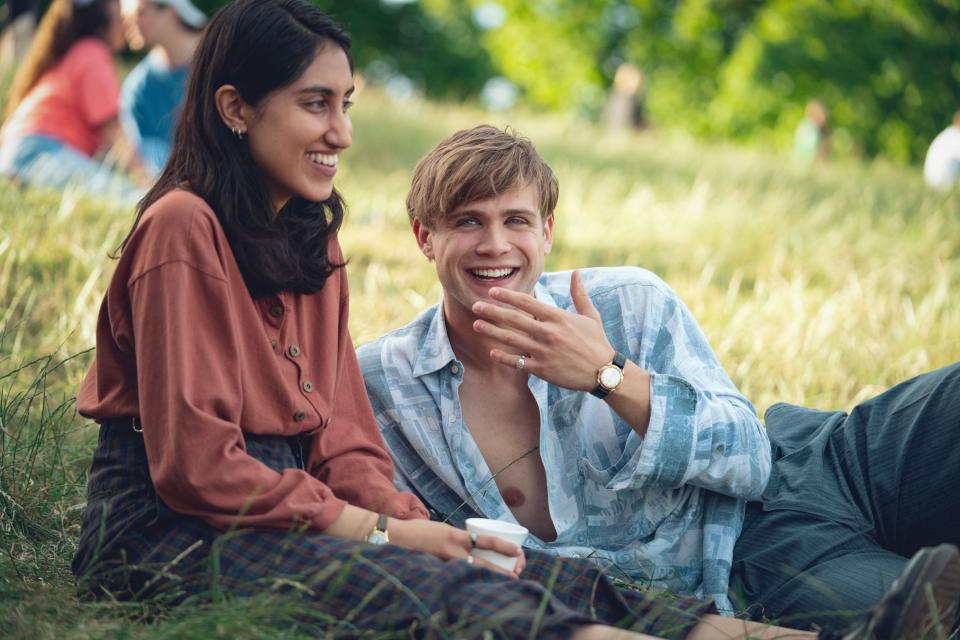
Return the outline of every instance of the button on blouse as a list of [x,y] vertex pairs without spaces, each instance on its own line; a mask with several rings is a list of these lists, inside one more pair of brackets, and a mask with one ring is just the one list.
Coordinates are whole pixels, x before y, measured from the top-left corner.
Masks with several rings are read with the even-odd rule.
[[[313,530],[326,530],[347,503],[404,518],[426,518],[426,510],[417,498],[394,488],[392,465],[374,421],[347,327],[348,295],[344,269],[336,270],[321,290],[312,294],[280,293],[271,300],[252,301],[216,215],[200,198],[184,191],[173,191],[160,198],[144,215],[123,252],[100,310],[96,358],[77,395],[80,414],[97,420],[136,415],[142,424],[151,476],[160,497],[177,512],[200,517],[216,527],[252,526],[282,529],[305,522]],[[274,471],[245,454],[244,433],[285,435],[310,434],[306,470]],[[332,260],[343,260],[335,237],[328,246]],[[289,358],[278,357],[275,350],[286,343]]]

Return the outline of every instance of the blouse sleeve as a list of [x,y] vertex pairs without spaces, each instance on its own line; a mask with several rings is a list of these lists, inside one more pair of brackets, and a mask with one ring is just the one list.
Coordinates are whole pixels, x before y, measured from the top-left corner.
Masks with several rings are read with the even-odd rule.
[[242,376],[257,374],[241,368],[236,320],[225,311],[234,307],[224,275],[205,272],[183,261],[172,261],[148,270],[129,285],[136,357],[140,413],[151,476],[159,496],[175,511],[199,517],[216,527],[247,526],[286,529],[305,523],[312,529],[324,530],[338,517],[346,504],[322,481],[297,468],[278,473],[246,453],[240,425]]
[[379,431],[368,399],[351,337],[348,330],[348,294],[345,270],[341,268],[334,277],[339,278],[341,295],[339,325],[337,386],[330,425],[313,441],[310,469],[312,473],[350,503],[376,512],[383,512],[400,519],[428,518],[428,513],[420,500],[411,493],[401,492],[393,484],[393,465]]

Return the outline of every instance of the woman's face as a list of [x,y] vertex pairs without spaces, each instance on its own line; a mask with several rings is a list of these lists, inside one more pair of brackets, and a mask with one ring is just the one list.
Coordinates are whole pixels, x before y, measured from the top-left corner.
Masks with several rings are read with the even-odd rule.
[[318,51],[313,61],[300,77],[291,84],[268,95],[257,108],[244,106],[249,148],[254,160],[264,173],[276,212],[293,196],[312,201],[323,201],[331,196],[340,153],[352,144],[352,124],[347,113],[354,88],[349,62],[345,52],[336,44],[328,44]]

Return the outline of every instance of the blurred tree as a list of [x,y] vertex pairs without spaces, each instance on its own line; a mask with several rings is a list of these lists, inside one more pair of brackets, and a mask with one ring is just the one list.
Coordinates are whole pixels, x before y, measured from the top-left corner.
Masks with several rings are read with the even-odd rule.
[[624,61],[639,65],[649,80],[647,107],[654,125],[679,127],[695,134],[755,140],[788,149],[807,100],[818,96],[831,112],[835,151],[842,154],[883,155],[902,162],[919,162],[931,138],[947,123],[960,102],[960,0],[614,0],[498,0],[509,16],[502,26],[484,34],[483,39],[502,72],[522,87],[532,105],[548,108],[582,108],[597,114],[615,69]]
[[764,7],[721,69],[720,89],[707,108],[703,128],[717,135],[751,138],[762,136],[780,142],[789,138],[800,119],[800,111],[807,98],[818,97],[830,108],[835,150],[857,150],[871,156],[880,154],[901,162],[921,161],[931,138],[944,127],[960,103],[960,3],[953,0],[848,0],[829,3],[818,0],[773,0]]
[[501,0],[497,3],[506,11],[507,18],[501,27],[485,32],[483,40],[494,61],[506,75],[524,90],[528,102],[535,106],[564,110],[591,107],[598,111],[602,102],[605,80],[597,53],[604,49],[608,35],[603,28],[596,28],[608,2],[604,0]]
[[[352,52],[358,70],[363,70],[373,64],[373,74],[380,76],[399,74],[412,80],[428,97],[459,99],[477,95],[487,80],[496,73],[490,56],[482,45],[479,30],[471,19],[471,8],[466,0],[446,0],[428,3],[374,0],[313,0],[318,7],[336,18],[353,38]],[[193,0],[210,15],[227,2],[223,0]]]
[[[503,75],[516,84],[527,104],[539,108],[579,112],[598,119],[615,72],[624,62],[639,66],[646,81],[646,109],[653,126],[679,128],[697,135],[740,139],[789,148],[808,99],[819,97],[831,114],[831,137],[836,154],[882,155],[902,162],[919,162],[930,140],[947,124],[960,102],[960,0],[313,0],[337,18],[353,36],[356,66],[376,80],[402,75],[430,97],[458,99],[476,96],[492,76]],[[225,0],[195,0],[210,14]],[[482,20],[482,15],[502,16],[496,20]]]

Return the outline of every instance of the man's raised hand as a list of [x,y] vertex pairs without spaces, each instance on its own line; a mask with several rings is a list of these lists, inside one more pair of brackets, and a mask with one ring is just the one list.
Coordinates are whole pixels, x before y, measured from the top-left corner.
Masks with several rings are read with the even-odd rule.
[[505,349],[493,348],[489,354],[493,360],[507,367],[520,368],[553,384],[570,389],[589,391],[596,386],[596,373],[599,367],[611,361],[614,351],[603,330],[600,316],[583,286],[579,272],[575,271],[571,276],[570,292],[577,313],[560,310],[538,301],[531,295],[500,288],[490,289],[490,296],[507,307],[480,301],[473,304],[472,311],[482,319],[474,322],[474,330],[504,345]]

